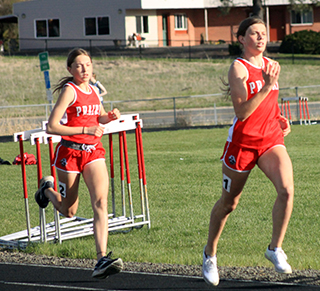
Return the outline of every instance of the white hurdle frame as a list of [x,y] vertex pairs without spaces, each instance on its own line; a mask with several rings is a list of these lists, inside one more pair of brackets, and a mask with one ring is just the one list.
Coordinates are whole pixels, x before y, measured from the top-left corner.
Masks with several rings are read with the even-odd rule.
[[[105,125],[104,135],[108,134],[109,138],[110,171],[111,185],[112,213],[109,214],[109,232],[117,230],[140,228],[146,224],[149,228],[151,227],[147,189],[141,129],[143,127],[143,123],[138,114],[130,114],[126,115],[122,115],[119,120],[115,120]],[[60,217],[59,213],[54,207],[54,221],[46,224],[45,209],[39,208],[39,226],[32,228],[30,226],[30,219],[26,175],[26,171],[23,146],[23,141],[30,141],[30,145],[36,145],[37,159],[38,187],[42,174],[40,143],[49,144],[49,150],[51,170],[51,175],[54,177],[55,183],[54,187],[57,191],[57,185],[56,170],[53,164],[54,155],[53,144],[60,141],[62,137],[55,135],[50,135],[45,132],[46,122],[43,122],[42,128],[16,133],[14,135],[14,141],[19,142],[20,152],[22,159],[21,165],[23,186],[24,194],[27,229],[19,232],[0,237],[0,245],[13,248],[18,247],[24,247],[31,242],[43,242],[52,241],[61,243],[64,240],[91,235],[93,234],[93,218],[89,219],[80,217],[66,218]],[[133,207],[129,165],[126,135],[126,131],[135,131],[137,157],[141,207],[141,214],[134,215]],[[113,145],[112,134],[119,133],[119,145],[122,212],[120,216],[116,216],[114,173],[113,150]],[[128,196],[128,203],[130,210],[129,216],[126,215],[126,210],[124,172],[126,172]]]

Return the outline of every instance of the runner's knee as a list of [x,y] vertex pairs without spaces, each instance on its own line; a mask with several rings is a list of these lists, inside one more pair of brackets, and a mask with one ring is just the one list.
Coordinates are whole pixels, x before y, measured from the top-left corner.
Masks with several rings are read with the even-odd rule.
[[93,210],[96,211],[107,211],[108,201],[107,202],[107,197],[103,197],[101,198],[100,198],[93,202]]

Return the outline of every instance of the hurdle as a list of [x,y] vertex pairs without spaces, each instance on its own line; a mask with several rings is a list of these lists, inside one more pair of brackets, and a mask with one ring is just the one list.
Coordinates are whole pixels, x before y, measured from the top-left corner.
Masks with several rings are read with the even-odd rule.
[[310,125],[311,124],[309,111],[308,104],[308,99],[309,98],[300,96],[298,97],[289,97],[281,98],[281,114],[284,116],[289,120],[290,124],[292,124],[292,117],[291,112],[290,101],[297,101],[297,105],[299,118],[300,125],[302,125],[304,120],[305,125],[309,124]]
[[[142,131],[143,123],[138,114],[121,115],[121,117],[105,125],[104,134],[109,136],[110,185],[112,206],[112,211],[108,215],[109,232],[130,230],[136,228],[141,228],[146,224],[149,230],[151,226],[147,188],[142,137]],[[50,135],[45,132],[46,122],[43,122],[42,127],[28,131],[20,132],[14,134],[14,141],[19,143],[20,152],[22,159],[21,167],[27,229],[22,231],[0,237],[0,246],[10,247],[14,248],[19,247],[24,247],[31,242],[46,242],[51,241],[60,243],[64,240],[91,235],[93,234],[93,218],[84,218],[80,217],[66,218],[61,215],[55,208],[54,211],[54,222],[46,223],[45,209],[39,208],[39,226],[31,228],[25,162],[23,152],[24,154],[23,142],[28,141],[36,147],[38,188],[42,174],[42,166],[40,144],[48,145],[49,149],[49,157],[51,174],[54,178],[55,182],[54,187],[57,191],[57,185],[56,170],[53,164],[54,155],[53,144],[60,141],[62,137],[55,135]],[[126,132],[134,131],[138,173],[140,208],[139,212],[133,206],[133,195],[131,187],[131,182],[127,138]],[[116,133],[119,137],[120,188],[121,203],[120,207],[122,212],[118,215],[116,212],[116,198],[115,179],[114,146],[113,137]],[[127,182],[127,195],[128,199],[126,198],[125,177]],[[127,205],[129,210],[127,215]]]

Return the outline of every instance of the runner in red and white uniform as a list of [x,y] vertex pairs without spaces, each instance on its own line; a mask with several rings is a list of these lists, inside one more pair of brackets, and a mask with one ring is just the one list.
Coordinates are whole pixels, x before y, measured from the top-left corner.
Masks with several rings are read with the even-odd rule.
[[[279,86],[277,81],[268,95],[251,114],[249,117],[242,121],[235,116],[233,124],[229,130],[229,134],[222,159],[227,167],[236,171],[250,171],[255,165],[258,158],[263,153],[274,146],[280,145],[284,146],[283,132],[279,124],[279,118],[284,119],[280,115],[280,111],[278,101]],[[268,65],[273,63],[270,59],[263,57],[262,60],[262,67],[259,67],[242,58],[239,58],[234,61],[241,66],[246,73],[246,80],[247,100],[249,100],[255,96],[261,89],[265,83],[261,71],[265,69]],[[239,152],[238,148],[244,148],[256,150],[249,153],[258,153],[254,159],[244,161],[244,158],[240,159],[236,158],[236,156]],[[247,165],[246,161],[251,163]]]
[[290,125],[287,119],[280,115],[278,100],[280,66],[277,62],[262,56],[267,44],[267,36],[265,23],[259,18],[250,17],[241,22],[236,36],[242,47],[242,56],[233,62],[228,73],[229,91],[233,104],[235,115],[233,124],[229,130],[229,133],[222,157],[222,193],[221,197],[214,206],[211,213],[207,244],[203,251],[203,266],[202,271],[204,279],[209,285],[219,285],[219,276],[217,266],[217,247],[219,239],[229,215],[237,206],[244,186],[251,171],[256,164],[271,181],[275,187],[278,195],[273,208],[273,229],[271,241],[265,253],[265,257],[274,264],[276,271],[282,273],[292,273],[291,267],[287,262],[287,257],[282,249],[282,244],[292,212],[294,191],[292,163],[284,145],[284,138],[290,131]]
[[[56,148],[55,159],[55,165],[57,169],[67,172],[82,173],[84,166],[93,161],[100,159],[104,160],[105,151],[100,141],[101,136],[90,135],[86,134],[79,134],[77,135],[62,136],[62,142],[59,143]],[[61,123],[65,126],[76,127],[81,127],[81,128],[98,125],[102,107],[97,93],[93,87],[89,84],[89,92],[84,91],[74,83],[68,82],[63,86],[70,86],[74,92],[74,101],[68,106],[60,123]],[[73,142],[81,145],[85,144],[86,149],[81,151],[64,146]],[[79,155],[79,159],[74,159],[75,155]]]
[[109,180],[104,156],[105,151],[100,141],[105,129],[102,125],[120,117],[120,112],[116,109],[106,113],[101,103],[98,94],[89,83],[92,73],[92,60],[88,52],[82,49],[74,49],[69,53],[67,61],[67,69],[72,76],[62,78],[54,91],[61,92],[49,118],[47,126],[47,133],[62,136],[61,142],[57,145],[55,155],[55,165],[58,173],[60,194],[54,190],[54,180],[52,176],[48,176],[41,179],[39,188],[35,195],[35,199],[41,208],[45,208],[50,200],[58,211],[67,217],[73,217],[77,210],[79,201],[78,194],[79,182],[81,173],[89,190],[94,216],[94,233],[98,260],[92,276],[101,279],[121,271],[124,265],[120,258],[111,259],[111,251],[107,256],[108,228],[108,209],[107,211]]

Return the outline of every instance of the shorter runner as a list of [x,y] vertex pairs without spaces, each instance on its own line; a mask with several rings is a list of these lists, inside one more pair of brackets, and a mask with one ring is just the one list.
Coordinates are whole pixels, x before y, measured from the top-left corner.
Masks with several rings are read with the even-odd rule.
[[106,113],[100,101],[99,95],[89,81],[92,75],[92,60],[88,52],[82,49],[74,49],[69,53],[67,61],[67,69],[72,76],[61,79],[54,91],[61,92],[48,121],[47,128],[47,133],[61,135],[62,139],[56,148],[54,162],[58,173],[60,194],[53,190],[54,180],[52,176],[48,176],[41,179],[39,188],[35,195],[35,199],[41,208],[45,208],[50,200],[58,211],[67,217],[73,217],[76,213],[79,201],[78,194],[79,182],[81,173],[89,190],[94,217],[94,234],[98,261],[93,272],[92,277],[102,279],[121,271],[124,265],[120,258],[112,259],[110,251],[107,255],[108,229],[108,209],[107,211],[109,181],[105,158],[105,151],[100,140],[104,132],[104,128],[99,124],[105,124],[120,117],[120,112],[116,109]]

